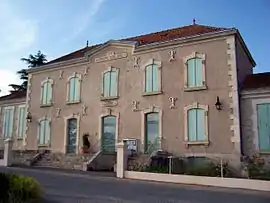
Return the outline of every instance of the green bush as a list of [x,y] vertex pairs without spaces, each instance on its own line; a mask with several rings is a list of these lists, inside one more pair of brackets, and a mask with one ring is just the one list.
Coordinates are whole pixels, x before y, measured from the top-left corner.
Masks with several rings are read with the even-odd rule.
[[14,174],[10,174],[0,173],[0,181],[1,185],[0,196],[0,203],[35,203],[41,201],[42,192],[40,186],[36,180],[30,177],[19,176]]

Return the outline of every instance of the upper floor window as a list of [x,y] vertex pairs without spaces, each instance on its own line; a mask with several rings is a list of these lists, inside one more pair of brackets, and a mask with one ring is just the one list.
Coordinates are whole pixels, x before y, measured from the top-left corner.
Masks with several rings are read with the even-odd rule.
[[52,94],[53,80],[49,78],[48,78],[42,82],[41,89],[41,105],[44,106],[48,106],[52,105]]
[[18,111],[17,129],[17,137],[19,138],[23,138],[25,133],[26,119],[26,109],[24,105],[23,106],[19,106]]
[[51,123],[49,119],[45,117],[39,120],[38,133],[38,144],[41,145],[49,145],[50,143],[51,126]]
[[161,62],[153,59],[150,59],[146,65],[145,63],[144,78],[144,93],[147,94],[160,93],[161,91]]
[[108,98],[109,97],[117,97],[118,95],[118,79],[119,69],[111,67],[110,66],[107,70],[102,73],[102,97]]
[[204,105],[201,105],[197,103],[195,103],[192,105],[186,106],[184,111],[185,113],[185,141],[189,144],[208,144],[208,106]]
[[8,138],[12,137],[13,129],[14,111],[14,107],[5,107],[4,110],[4,114],[3,129],[3,133],[4,137]]
[[81,92],[81,75],[76,73],[73,74],[73,75],[68,78],[67,95],[67,102],[70,103],[76,103],[80,102]]
[[206,88],[205,79],[205,55],[203,54],[199,54],[195,52],[189,56],[185,58],[185,63],[186,67],[185,72],[185,89],[196,90],[200,89],[204,89]]

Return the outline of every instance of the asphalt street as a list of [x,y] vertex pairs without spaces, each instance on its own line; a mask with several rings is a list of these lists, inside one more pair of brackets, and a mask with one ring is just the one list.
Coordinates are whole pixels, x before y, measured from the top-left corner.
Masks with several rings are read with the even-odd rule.
[[81,173],[63,171],[59,171],[44,169],[7,168],[2,167],[0,169],[1,172],[10,172],[23,175],[32,176],[38,180],[42,186],[44,191],[44,203],[127,203],[229,203],[270,203],[270,194],[266,192],[261,192],[249,190],[228,189],[220,188],[196,186],[152,182],[128,180],[115,178],[112,174],[104,173],[91,173],[79,172]]

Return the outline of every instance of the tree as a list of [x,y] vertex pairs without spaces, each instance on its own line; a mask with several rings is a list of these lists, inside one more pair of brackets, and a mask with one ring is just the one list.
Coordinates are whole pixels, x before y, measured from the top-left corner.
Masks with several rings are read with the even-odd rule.
[[[21,58],[21,61],[25,62],[28,66],[28,68],[34,68],[45,64],[47,60],[46,57],[46,55],[42,54],[41,51],[38,51],[36,55],[34,55],[30,54],[28,58]],[[22,69],[18,71],[17,74],[20,75],[20,79],[23,81],[21,85],[13,84],[8,85],[13,88],[14,91],[22,91],[27,89],[28,80],[28,76],[27,69]]]

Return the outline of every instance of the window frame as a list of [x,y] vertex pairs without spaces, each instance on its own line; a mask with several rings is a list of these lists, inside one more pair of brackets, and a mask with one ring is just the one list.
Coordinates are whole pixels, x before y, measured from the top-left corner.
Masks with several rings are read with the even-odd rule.
[[[13,137],[14,121],[15,106],[6,106],[8,107],[4,107],[3,110],[4,111],[3,114],[4,114],[3,117],[2,130],[2,134],[4,138],[11,138]],[[6,118],[5,114],[6,116],[5,111],[7,110],[11,110],[11,118],[12,116],[11,123],[11,129],[10,136],[8,136],[6,135],[5,126]]]
[[101,142],[103,130],[103,119],[104,117],[113,116],[116,118],[116,124],[115,141],[115,146],[117,146],[117,144],[119,141],[119,126],[120,114],[119,112],[115,112],[110,110],[105,113],[101,114],[99,117],[99,133],[98,137],[99,141],[98,139],[99,150],[103,149],[102,148],[102,144]]
[[[259,120],[260,122],[259,115],[259,106],[263,105],[267,105],[267,109],[268,107],[270,111],[270,102],[266,102],[264,103],[257,103],[256,106],[256,114],[257,126],[256,124],[257,132],[257,143],[258,149],[260,153],[270,153],[270,146],[269,144],[268,149],[262,149],[260,145],[261,141],[260,139],[260,135]],[[270,140],[270,137],[269,138]]]
[[[153,58],[151,59],[150,59],[144,64],[143,77],[143,96],[147,96],[154,95],[162,94],[162,62],[160,61],[158,61]],[[158,90],[156,91],[150,92],[146,92],[146,71],[148,66],[152,66],[150,65],[156,65],[158,70]]]
[[[41,83],[40,100],[40,106],[43,107],[47,107],[52,106],[53,102],[52,103],[53,99],[53,85],[54,83],[52,79],[48,77],[43,81]],[[43,101],[43,96],[44,86],[47,82],[48,83],[48,87],[51,88],[51,98],[49,102],[44,104]],[[45,95],[48,96],[48,95],[49,94]],[[46,100],[47,102],[47,99]]]
[[[81,102],[81,91],[82,75],[77,73],[78,72],[74,72],[73,74],[69,76],[67,80],[66,99],[66,104],[76,104]],[[69,98],[70,82],[70,80],[73,78],[78,78],[78,83],[79,81],[78,88],[78,95],[79,93],[78,98],[79,98],[78,100],[74,100],[70,101]]]
[[[183,62],[184,60],[184,91],[194,91],[203,90],[207,89],[206,80],[206,71],[205,67],[206,65],[206,55],[201,53],[195,52],[193,52],[193,53],[185,57],[184,56]],[[188,84],[188,61],[196,58],[200,58],[202,61],[202,86],[189,87]]]
[[[37,141],[38,147],[50,147],[51,145],[51,119],[46,116],[43,117],[38,120],[38,136]],[[49,142],[47,143],[41,143],[40,140],[40,131],[41,133],[40,128],[42,120],[43,121],[45,121],[45,120],[49,122],[49,136],[48,134],[49,138]],[[44,138],[45,140],[45,137]]]
[[[186,147],[187,147],[190,145],[203,145],[208,146],[210,143],[209,138],[208,121],[209,107],[208,105],[204,105],[200,104],[197,102],[194,103],[190,105],[188,105],[184,107],[184,126],[185,124],[184,131],[184,139]],[[189,141],[188,126],[188,111],[192,109],[203,109],[204,111],[204,116],[205,116],[204,121],[205,129],[204,127],[206,137],[204,141]]]
[[163,121],[163,112],[161,108],[153,106],[150,107],[142,111],[141,112],[141,146],[141,152],[144,153],[145,153],[145,146],[146,128],[146,115],[152,113],[158,113],[159,119],[159,137],[158,135],[159,141],[159,150],[162,150],[163,146],[162,145],[163,136],[162,133],[163,127],[162,129]]
[[[116,67],[109,66],[107,69],[102,72],[102,74],[101,79],[102,77],[101,84],[101,100],[103,100],[118,99],[119,97],[119,68],[114,68]],[[111,72],[116,72],[116,95],[110,96],[112,95],[106,96],[104,96],[104,90],[105,90],[104,86],[104,82],[105,82],[104,78],[107,73],[110,73],[111,75]],[[111,84],[111,79],[110,82]]]

